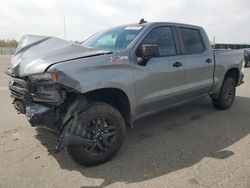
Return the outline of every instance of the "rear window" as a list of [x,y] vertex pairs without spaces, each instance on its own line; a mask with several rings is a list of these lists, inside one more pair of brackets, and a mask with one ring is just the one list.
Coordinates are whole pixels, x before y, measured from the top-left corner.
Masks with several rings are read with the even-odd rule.
[[180,28],[180,30],[184,45],[185,49],[185,53],[188,54],[195,54],[203,52],[205,48],[204,47],[201,36],[200,31],[196,29],[184,28]]

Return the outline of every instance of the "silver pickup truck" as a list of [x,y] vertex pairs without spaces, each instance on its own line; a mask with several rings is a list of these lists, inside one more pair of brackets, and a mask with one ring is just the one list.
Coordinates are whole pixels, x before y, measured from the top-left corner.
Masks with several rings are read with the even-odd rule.
[[28,35],[24,36],[21,40],[9,67],[6,72],[10,77],[9,87],[14,105],[18,112],[25,114],[28,120],[32,126],[44,127],[57,132],[59,139],[56,152],[65,147],[72,158],[81,164],[89,166],[102,163],[112,158],[119,149],[123,141],[126,125],[132,126],[134,121],[138,119],[203,96],[210,96],[215,107],[222,110],[229,109],[232,105],[235,97],[236,87],[243,83],[243,74],[242,74],[244,54],[243,50],[213,50],[204,29],[197,26],[175,23],[160,22],[148,23],[142,20],[140,23],[120,26],[105,30],[94,35],[81,44],[72,43],[58,38]]

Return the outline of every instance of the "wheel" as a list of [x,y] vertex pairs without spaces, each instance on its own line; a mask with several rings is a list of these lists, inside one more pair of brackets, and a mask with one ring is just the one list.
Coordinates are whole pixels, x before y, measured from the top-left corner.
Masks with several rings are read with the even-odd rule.
[[234,79],[230,77],[226,77],[224,80],[224,81],[221,88],[220,93],[218,98],[212,98],[212,101],[214,105],[217,109],[225,110],[230,108],[232,105],[234,101],[235,97],[236,89],[236,85]]
[[112,158],[122,145],[123,140],[125,132],[125,123],[123,118],[117,109],[110,105],[105,103],[92,103],[88,108],[77,115],[80,123],[79,126],[78,136],[80,136],[86,139],[90,139],[93,143],[92,145],[70,145],[66,147],[67,151],[74,160],[82,165],[87,166],[92,166],[100,164],[105,162]]

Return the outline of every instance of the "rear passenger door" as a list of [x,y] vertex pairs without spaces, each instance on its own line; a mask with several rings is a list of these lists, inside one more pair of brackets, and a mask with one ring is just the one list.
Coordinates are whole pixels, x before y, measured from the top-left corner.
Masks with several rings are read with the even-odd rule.
[[179,37],[182,49],[182,52],[185,63],[185,71],[184,75],[185,79],[185,85],[188,87],[184,94],[184,99],[187,99],[199,96],[209,92],[213,85],[213,75],[214,67],[213,52],[204,31],[198,28],[177,27]]

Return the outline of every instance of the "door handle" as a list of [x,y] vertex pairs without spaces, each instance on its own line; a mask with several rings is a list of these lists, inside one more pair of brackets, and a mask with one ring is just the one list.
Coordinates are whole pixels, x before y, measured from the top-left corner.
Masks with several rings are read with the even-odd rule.
[[208,58],[208,60],[207,58],[205,62],[208,63],[212,63],[212,59]]
[[179,67],[183,65],[181,62],[176,62],[172,65],[175,67]]

